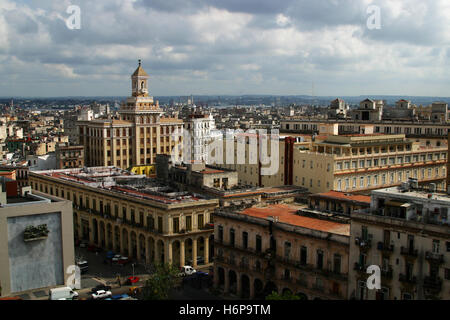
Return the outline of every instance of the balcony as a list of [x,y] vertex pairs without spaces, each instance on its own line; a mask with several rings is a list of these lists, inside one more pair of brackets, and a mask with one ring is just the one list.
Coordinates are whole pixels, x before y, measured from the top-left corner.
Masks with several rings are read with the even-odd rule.
[[371,239],[363,239],[358,237],[356,238],[355,239],[355,245],[359,246],[362,250],[366,250],[371,248]]
[[418,250],[413,248],[401,247],[401,254],[404,255],[409,256],[407,257],[417,258],[418,254]]
[[440,292],[442,288],[442,279],[438,277],[425,277],[423,286],[424,288],[434,292]]
[[417,278],[414,276],[408,276],[404,274],[399,274],[399,281],[405,283],[412,284],[416,284],[417,282]]
[[390,253],[394,251],[394,245],[391,244],[391,245],[383,243],[384,242],[378,242],[377,247],[377,249],[381,251],[386,253]]
[[429,261],[430,262],[434,263],[441,264],[444,262],[444,256],[443,254],[439,254],[427,251],[425,255],[425,259]]

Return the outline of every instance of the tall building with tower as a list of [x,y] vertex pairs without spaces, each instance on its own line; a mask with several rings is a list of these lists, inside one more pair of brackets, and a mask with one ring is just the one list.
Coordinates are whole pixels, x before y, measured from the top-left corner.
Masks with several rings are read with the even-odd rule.
[[132,90],[131,95],[121,106],[119,111],[120,119],[97,119],[89,121],[78,121],[79,143],[85,147],[86,158],[85,162],[87,166],[116,166],[122,168],[127,168],[137,165],[155,164],[157,154],[174,154],[181,157],[181,152],[177,145],[181,142],[181,137],[177,138],[173,136],[183,128],[183,120],[176,118],[163,117],[163,111],[159,106],[159,102],[154,100],[149,94],[148,85],[149,76],[143,68],[139,59],[139,65],[131,77]]

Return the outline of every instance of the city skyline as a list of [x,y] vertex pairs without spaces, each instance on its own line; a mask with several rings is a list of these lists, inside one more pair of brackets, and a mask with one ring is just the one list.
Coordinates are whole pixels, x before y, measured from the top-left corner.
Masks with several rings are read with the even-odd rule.
[[[446,85],[450,79],[445,73],[450,61],[450,52],[446,46],[450,39],[450,30],[445,22],[450,15],[450,5],[441,0],[427,3],[412,0],[395,3],[387,1],[325,1],[317,4],[304,1],[288,1],[278,4],[266,1],[248,1],[244,4],[234,1],[188,1],[167,3],[159,1],[126,1],[89,3],[85,1],[5,1],[0,2],[0,75],[0,96],[46,97],[65,96],[126,96],[129,91],[129,75],[140,58],[150,77],[149,84],[150,94],[156,96],[199,95],[263,95],[365,96],[378,95],[434,96],[447,97]],[[66,22],[70,15],[66,10],[72,4],[80,7],[81,29],[67,29]],[[380,29],[369,29],[372,5],[380,9]]]

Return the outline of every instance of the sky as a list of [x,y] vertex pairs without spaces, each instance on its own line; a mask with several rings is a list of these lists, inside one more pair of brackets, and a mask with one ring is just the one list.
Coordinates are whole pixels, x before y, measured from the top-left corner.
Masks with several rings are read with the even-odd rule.
[[[92,0],[0,0],[0,96],[129,96],[131,88],[130,76],[136,68],[139,58],[150,77],[149,84],[150,93],[155,96],[176,95],[234,95],[253,94],[339,96],[366,95],[450,96],[450,0],[282,0]],[[71,15],[66,9],[73,4],[80,7],[80,29],[69,29],[66,23]]]

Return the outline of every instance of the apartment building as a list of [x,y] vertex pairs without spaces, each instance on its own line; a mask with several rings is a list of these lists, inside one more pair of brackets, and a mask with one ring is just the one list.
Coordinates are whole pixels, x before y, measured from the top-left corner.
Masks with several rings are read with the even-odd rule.
[[302,150],[294,147],[292,160],[294,181],[300,186],[307,187],[311,193],[319,193],[331,190],[349,192],[364,192],[368,190],[398,185],[410,177],[419,179],[419,183],[436,183],[439,190],[445,190],[447,155],[447,146],[427,146],[410,139],[406,139],[404,134],[395,135],[367,134],[365,135],[335,135],[326,137],[323,141],[317,141],[313,142],[310,150]]
[[449,132],[449,126],[446,122],[441,123],[424,120],[412,121],[391,120],[369,121],[342,119],[321,119],[288,118],[280,120],[280,131],[286,133],[300,133],[309,134],[318,133],[320,125],[324,123],[331,124],[338,123],[338,134],[359,134],[364,133],[361,129],[368,125],[373,125],[373,133],[394,134],[404,134],[409,138],[446,138]]
[[84,146],[71,146],[66,143],[60,143],[56,145],[56,150],[55,154],[56,158],[56,168],[58,169],[75,168],[79,168],[84,167]]
[[350,216],[350,213],[354,211],[370,207],[370,196],[362,195],[351,194],[330,190],[332,191],[321,193],[313,194],[309,195],[309,209],[315,212],[319,212],[342,215]]
[[[358,299],[397,300],[450,299],[450,224],[449,220],[450,198],[448,194],[436,192],[434,184],[427,188],[419,187],[416,180],[412,179],[400,187],[393,187],[372,191],[370,208],[357,211],[351,213],[351,222],[349,288],[349,297]],[[381,271],[381,290],[368,289],[366,282],[368,275],[365,270],[371,265],[379,266]]]
[[73,223],[76,237],[108,250],[112,250],[147,263],[157,263],[162,262],[171,263],[177,266],[183,266],[191,260],[195,268],[197,264],[197,257],[203,257],[204,263],[208,264],[213,253],[210,239],[213,233],[211,213],[218,205],[218,200],[210,199],[190,192],[177,190],[143,175],[136,175],[116,167],[92,167],[88,168],[40,171],[30,173],[30,185],[36,190],[72,201],[74,208]]
[[224,293],[247,299],[263,299],[274,290],[280,294],[289,292],[297,295],[302,299],[347,299],[347,283],[350,224],[303,216],[299,212],[303,207],[295,204],[271,204],[242,208],[223,208],[214,212],[214,222],[215,257],[214,264],[214,286]]
[[35,191],[31,192],[31,187],[21,188],[21,193],[18,193],[17,188],[5,188],[5,184],[1,182],[0,205],[0,281],[1,285],[0,296],[17,295],[25,291],[34,290],[38,291],[65,284],[71,273],[66,273],[69,266],[74,265],[75,260],[72,212],[72,205],[69,201]]
[[179,119],[162,117],[163,113],[158,101],[154,101],[153,97],[149,95],[148,86],[149,77],[139,62],[139,66],[131,76],[132,88],[132,95],[121,106],[119,111],[120,119],[96,119],[89,121],[78,121],[79,133],[79,144],[84,145],[86,157],[85,161],[87,166],[114,166],[124,169],[138,165],[148,165],[156,163],[156,154],[169,154],[173,152],[181,158],[182,154],[178,147],[183,138],[173,135],[182,131],[183,121]]

